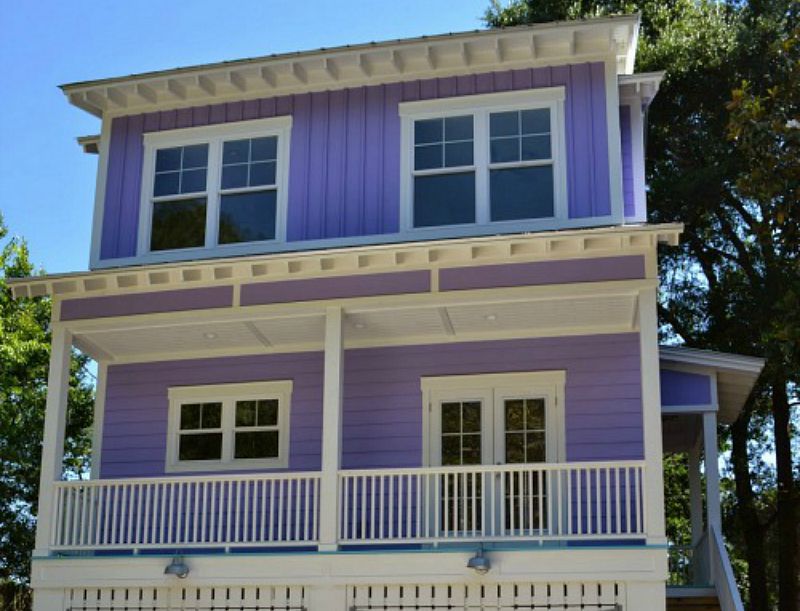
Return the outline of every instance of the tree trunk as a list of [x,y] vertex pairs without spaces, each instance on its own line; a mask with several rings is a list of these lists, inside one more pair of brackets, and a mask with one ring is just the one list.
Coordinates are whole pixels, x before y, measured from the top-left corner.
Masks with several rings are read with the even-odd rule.
[[779,611],[798,611],[797,540],[797,506],[792,465],[791,433],[790,428],[791,415],[787,392],[787,384],[782,375],[777,375],[772,386],[772,410],[775,430],[774,434],[775,440],[777,483],[777,521],[779,596]]
[[755,506],[749,467],[748,445],[748,432],[751,416],[753,397],[751,396],[742,412],[731,428],[732,441],[731,460],[734,473],[738,524],[744,540],[749,587],[749,611],[769,611],[764,543],[764,529],[759,520]]

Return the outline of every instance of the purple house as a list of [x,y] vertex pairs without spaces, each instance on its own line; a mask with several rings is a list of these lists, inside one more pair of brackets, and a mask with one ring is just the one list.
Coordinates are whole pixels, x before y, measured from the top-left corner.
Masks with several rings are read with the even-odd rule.
[[[659,611],[704,599],[726,611],[742,609],[721,536],[716,426],[734,420],[763,365],[758,359],[657,345],[658,245],[676,245],[682,226],[647,223],[643,143],[646,109],[657,93],[662,74],[632,74],[639,20],[629,16],[428,37],[279,55],[64,85],[68,101],[101,119],[101,134],[79,139],[85,151],[99,155],[90,271],[12,281],[15,297],[53,296],[53,338],[33,579],[36,611],[163,610],[530,609]],[[64,482],[61,470],[70,349],[81,349],[99,363],[91,479]],[[665,528],[662,458],[665,452],[688,452],[691,475],[692,545],[669,551]]]

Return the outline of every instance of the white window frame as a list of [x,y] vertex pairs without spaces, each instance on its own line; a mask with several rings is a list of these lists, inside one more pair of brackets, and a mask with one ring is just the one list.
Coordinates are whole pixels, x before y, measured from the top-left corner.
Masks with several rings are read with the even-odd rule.
[[482,462],[486,464],[505,463],[505,435],[502,410],[497,407],[507,398],[544,398],[546,414],[546,463],[561,462],[565,460],[565,421],[564,394],[566,375],[565,371],[543,371],[537,372],[442,376],[420,378],[423,398],[423,466],[439,466],[441,454],[441,422],[434,416],[436,403],[444,401],[458,401],[483,400]]
[[[237,469],[271,469],[288,468],[289,459],[290,405],[293,383],[290,379],[279,381],[182,387],[171,387],[168,391],[169,402],[167,452],[165,464],[165,472],[200,472],[223,471]],[[277,399],[279,403],[278,419],[279,447],[278,457],[259,459],[234,459],[235,415],[236,401],[257,400],[261,399]],[[222,403],[221,425],[223,438],[222,438],[221,460],[180,461],[178,455],[180,425],[181,405],[188,403],[211,403],[212,401]],[[260,426],[253,429],[260,430]]]
[[[245,246],[282,244],[286,242],[286,226],[287,222],[289,151],[292,122],[292,116],[283,116],[198,127],[151,132],[144,135],[144,154],[140,203],[139,229],[137,243],[137,255],[169,255],[174,252],[179,258],[213,249],[221,251],[219,256],[225,256],[224,249],[238,250]],[[277,189],[276,205],[275,238],[270,240],[224,244],[218,244],[220,206],[222,194],[268,190]],[[151,241],[153,200],[176,200],[206,196],[206,213],[205,244],[200,247],[178,248],[153,251],[150,247]],[[270,137],[278,137],[275,187],[264,186],[221,190],[222,168],[222,148],[225,141]],[[155,171],[156,152],[160,149],[192,145],[209,144],[206,191],[154,198],[153,194]]]
[[[441,234],[449,228],[488,227],[503,231],[523,226],[527,228],[550,227],[563,224],[568,218],[564,101],[566,94],[563,86],[518,91],[484,94],[401,103],[399,109],[401,120],[401,208],[400,215],[402,232],[415,234],[426,233]],[[537,165],[536,163],[520,162],[490,164],[489,151],[489,117],[491,113],[549,108],[551,115],[551,151],[554,177],[554,216],[540,218],[497,221],[491,221],[490,183],[489,178],[490,170],[495,168]],[[415,227],[413,222],[414,162],[414,121],[419,120],[452,117],[467,114],[473,115],[473,166],[421,171],[420,174],[439,174],[475,170],[475,223],[426,227]]]

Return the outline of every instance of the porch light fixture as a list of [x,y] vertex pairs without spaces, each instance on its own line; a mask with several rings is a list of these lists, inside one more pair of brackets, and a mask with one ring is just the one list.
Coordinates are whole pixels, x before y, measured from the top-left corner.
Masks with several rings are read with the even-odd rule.
[[475,555],[468,560],[467,567],[473,570],[480,575],[484,575],[489,572],[491,568],[491,564],[488,558],[483,555],[483,548],[481,546]]
[[164,573],[166,575],[173,575],[181,579],[183,579],[187,577],[190,571],[189,566],[184,561],[183,556],[174,556],[170,564],[165,568]]

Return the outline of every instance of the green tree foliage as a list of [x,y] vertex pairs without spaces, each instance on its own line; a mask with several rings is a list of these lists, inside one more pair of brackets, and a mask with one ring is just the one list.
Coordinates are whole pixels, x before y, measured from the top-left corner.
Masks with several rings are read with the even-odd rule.
[[[8,278],[34,275],[35,271],[30,261],[25,243],[18,239],[6,239],[7,233],[0,216],[0,607],[9,608],[17,590],[28,582],[38,497],[42,432],[43,428],[50,347],[50,300],[42,298],[13,300],[7,284]],[[87,358],[76,353],[72,360],[64,467],[67,477],[79,477],[85,472],[90,449],[88,431],[92,418],[93,389],[86,370]]]
[[[759,2],[684,0],[628,2],[585,2],[516,0],[505,6],[492,4],[485,15],[488,25],[498,26],[639,11],[643,20],[637,60],[637,71],[666,70],[666,77],[649,113],[648,172],[650,221],[686,223],[681,248],[665,250],[661,257],[663,293],[660,306],[664,335],[692,346],[766,357],[767,365],[739,420],[725,432],[731,458],[723,488],[730,496],[724,500],[726,537],[734,544],[734,559],[752,611],[797,611],[797,519],[798,477],[791,410],[797,406],[800,375],[800,307],[798,155],[798,15],[800,3],[786,0]],[[670,461],[667,484],[680,475],[678,467]],[[682,539],[680,523],[670,523],[672,537]],[[765,454],[774,454],[775,462],[762,459]]]

